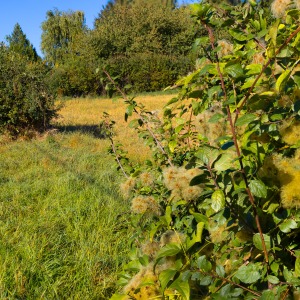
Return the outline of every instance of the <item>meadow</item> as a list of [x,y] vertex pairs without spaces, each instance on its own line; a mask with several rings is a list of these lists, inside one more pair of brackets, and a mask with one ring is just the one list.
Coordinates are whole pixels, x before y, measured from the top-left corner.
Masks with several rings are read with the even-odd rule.
[[[31,140],[8,141],[4,138],[0,139],[0,299],[107,299],[115,290],[116,275],[128,254],[128,240],[132,232],[128,219],[130,204],[121,197],[119,190],[119,184],[122,178],[113,166],[113,159],[107,152],[109,141],[102,138],[98,127],[103,111],[108,112],[117,123],[116,130],[116,137],[129,151],[128,156],[140,161],[149,155],[147,148],[137,138],[133,130],[127,127],[124,120],[124,111],[125,105],[122,100],[98,99],[72,99],[65,102],[53,124],[53,130]],[[138,97],[150,110],[161,109],[166,102],[171,99],[172,95]]]

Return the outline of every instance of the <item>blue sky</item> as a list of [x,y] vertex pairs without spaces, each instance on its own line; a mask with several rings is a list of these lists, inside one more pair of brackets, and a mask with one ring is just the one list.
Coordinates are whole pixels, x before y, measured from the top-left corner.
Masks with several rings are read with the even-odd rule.
[[[6,41],[5,37],[11,34],[16,23],[19,23],[24,33],[36,49],[39,55],[41,55],[40,46],[40,41],[42,32],[40,27],[42,22],[46,19],[46,12],[55,8],[61,11],[68,11],[69,9],[74,11],[79,10],[83,11],[85,13],[86,23],[89,28],[93,28],[93,23],[98,14],[108,1],[109,0],[2,0],[0,8],[1,8],[0,17],[1,22],[0,25],[0,41]],[[178,2],[182,4],[182,0]],[[183,1],[186,3],[191,1]]]
[[40,47],[40,39],[42,31],[40,27],[42,22],[46,19],[46,12],[55,8],[62,11],[67,11],[70,9],[74,11],[79,10],[84,11],[87,25],[91,29],[93,26],[93,22],[102,8],[108,1],[106,0],[2,0],[0,6],[1,10],[0,15],[0,41],[5,41],[5,37],[11,34],[16,23],[19,23],[22,29],[39,54],[41,54]]

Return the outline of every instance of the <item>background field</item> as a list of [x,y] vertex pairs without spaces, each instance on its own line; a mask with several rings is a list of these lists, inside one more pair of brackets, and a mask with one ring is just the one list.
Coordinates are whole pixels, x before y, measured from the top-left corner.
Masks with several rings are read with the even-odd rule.
[[[3,138],[0,147],[0,299],[108,299],[115,287],[116,274],[127,255],[127,242],[132,230],[127,220],[130,204],[120,197],[118,187],[121,178],[112,166],[113,158],[107,155],[108,140],[98,138],[98,127],[103,111],[110,113],[117,122],[116,138],[125,144],[130,156],[138,160],[149,154],[147,150],[135,136],[133,131],[125,126],[124,117],[124,105],[121,99],[115,102],[108,99],[74,99],[66,101],[60,112],[60,116],[53,125],[57,129],[31,141],[22,141],[6,142]],[[139,99],[151,110],[161,108],[173,95],[163,96],[145,96]]]

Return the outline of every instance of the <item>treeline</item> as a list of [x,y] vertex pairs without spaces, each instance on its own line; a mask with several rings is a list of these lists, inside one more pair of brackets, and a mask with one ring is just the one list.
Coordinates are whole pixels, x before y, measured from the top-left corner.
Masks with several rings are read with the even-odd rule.
[[46,20],[42,24],[43,33],[41,47],[47,63],[53,67],[52,74],[52,84],[61,95],[79,96],[89,94],[105,94],[105,86],[96,70],[106,68],[112,76],[118,76],[118,83],[122,86],[131,85],[135,91],[152,91],[159,90],[173,83],[179,76],[187,73],[192,68],[194,59],[191,50],[195,32],[193,27],[188,8],[184,6],[176,7],[175,2],[160,0],[138,0],[134,1],[119,1],[109,2],[94,21],[94,29],[90,30],[86,26],[83,12],[62,12],[55,10],[47,12]]
[[[41,45],[43,56],[43,63],[48,67],[50,72],[47,80],[51,88],[60,96],[106,95],[106,85],[101,76],[96,70],[106,69],[117,81],[121,87],[130,86],[135,92],[160,90],[172,84],[181,76],[193,70],[197,53],[193,53],[193,44],[196,35],[201,35],[191,19],[188,5],[178,5],[177,0],[111,0],[99,13],[94,22],[94,28],[90,29],[86,26],[84,12],[78,11],[69,11],[65,12],[54,9],[47,12],[45,20],[41,25],[42,30]],[[16,24],[12,35],[7,37],[6,49],[19,54],[31,61],[42,61],[23,32],[19,24]],[[240,0],[227,0],[231,5],[239,4]],[[221,1],[211,0],[215,3]]]

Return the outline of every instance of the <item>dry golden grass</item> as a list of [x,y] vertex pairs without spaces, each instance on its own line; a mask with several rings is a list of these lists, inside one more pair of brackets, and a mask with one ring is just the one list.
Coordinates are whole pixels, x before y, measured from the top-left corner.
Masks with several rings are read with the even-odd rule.
[[[59,113],[59,118],[55,121],[57,125],[67,128],[72,128],[72,130],[78,128],[78,130],[99,125],[103,112],[107,112],[116,123],[115,130],[116,135],[115,140],[123,144],[124,148],[128,151],[128,156],[134,160],[141,161],[149,157],[149,150],[138,137],[134,129],[128,127],[129,122],[125,122],[124,116],[126,105],[122,99],[114,101],[110,99],[73,99],[65,102],[64,106]],[[151,111],[154,110],[161,111],[163,107],[174,95],[169,95],[151,96],[142,96],[135,98],[136,101],[145,105],[146,109]],[[108,148],[109,143],[106,139],[101,144],[101,148]]]

